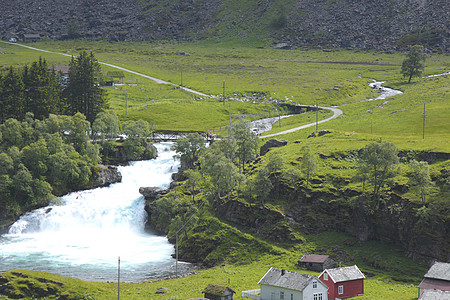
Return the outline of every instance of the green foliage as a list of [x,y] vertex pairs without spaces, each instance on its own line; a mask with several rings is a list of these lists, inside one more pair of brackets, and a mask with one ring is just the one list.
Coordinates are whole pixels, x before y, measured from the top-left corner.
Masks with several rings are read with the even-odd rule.
[[105,91],[98,85],[101,81],[101,68],[93,53],[88,54],[86,51],[82,51],[76,59],[72,57],[72,61],[70,62],[69,81],[68,85],[64,91],[64,94],[67,99],[66,102],[66,112],[71,115],[79,112],[85,115],[88,121],[93,122],[98,113],[109,107]]
[[92,135],[94,139],[101,139],[99,140],[111,139],[117,137],[120,131],[119,128],[118,118],[114,111],[109,112],[100,112],[92,124]]
[[197,133],[191,133],[184,137],[179,138],[173,146],[173,150],[176,151],[178,158],[179,158],[183,168],[191,169],[195,167],[199,158],[199,154],[201,150],[205,148],[205,140],[202,136]]
[[301,169],[302,173],[306,176],[306,188],[308,188],[310,177],[311,176],[316,173],[318,169],[317,164],[317,159],[312,151],[309,146],[303,146],[301,150],[302,154]]
[[399,160],[398,157],[398,150],[396,146],[389,142],[376,142],[368,145],[361,150],[358,162],[358,171],[361,175],[362,178],[366,178],[373,184],[373,195],[375,199],[379,199],[381,190],[388,180],[396,175],[397,171],[396,167]]
[[246,171],[245,170],[245,164],[256,157],[258,148],[258,144],[259,140],[255,133],[251,131],[252,124],[247,120],[241,120],[231,125],[230,132],[231,138],[236,142],[237,148],[237,154],[239,161],[242,166],[242,172]]
[[410,83],[413,76],[420,77],[425,67],[424,63],[425,61],[425,55],[423,46],[416,45],[411,48],[407,55],[407,58],[403,61],[402,66],[401,72],[405,78],[408,77],[408,83]]
[[183,173],[186,178],[187,178],[186,183],[185,183],[190,192],[192,196],[192,201],[195,201],[195,196],[198,192],[198,188],[201,183],[203,179],[201,173],[197,170],[192,169],[188,169],[183,172]]
[[414,160],[410,162],[411,174],[410,172],[409,182],[412,186],[412,190],[420,195],[422,201],[422,205],[425,205],[426,196],[430,191],[430,189],[433,183],[430,176],[429,167],[428,163],[424,161],[419,161]]

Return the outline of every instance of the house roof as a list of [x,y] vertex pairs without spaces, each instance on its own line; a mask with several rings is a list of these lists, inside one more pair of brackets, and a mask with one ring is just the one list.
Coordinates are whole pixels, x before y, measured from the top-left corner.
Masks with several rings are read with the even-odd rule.
[[303,291],[309,284],[309,283],[315,279],[319,282],[326,287],[316,276],[295,272],[287,271],[274,268],[270,268],[266,273],[260,280],[257,284],[264,285],[268,285],[273,286],[280,287],[292,290]]
[[300,260],[299,262],[305,262],[318,263],[322,263],[326,261],[329,257],[328,255],[323,255],[309,254],[305,254]]
[[437,290],[446,291],[450,291],[450,282],[448,281],[435,279],[425,278],[419,285],[418,287],[425,290],[428,289],[433,290],[433,289]]
[[24,34],[24,37],[27,38],[40,38],[40,35],[38,34]]
[[425,290],[419,298],[419,300],[450,300],[450,292],[448,291],[429,290]]
[[203,293],[212,295],[219,296],[223,295],[227,289],[232,293],[237,293],[228,287],[222,285],[214,284],[208,284],[208,285],[203,291]]
[[438,279],[443,280],[450,281],[450,263],[436,262],[435,262],[424,276],[426,278]]
[[51,69],[55,69],[53,70],[57,73],[60,72],[64,74],[68,74],[70,70],[70,66],[50,66],[47,68]]
[[321,277],[323,273],[327,272],[327,273],[334,283],[348,281],[354,280],[363,279],[366,277],[364,275],[355,264],[352,266],[335,268],[331,269],[326,269],[318,276]]

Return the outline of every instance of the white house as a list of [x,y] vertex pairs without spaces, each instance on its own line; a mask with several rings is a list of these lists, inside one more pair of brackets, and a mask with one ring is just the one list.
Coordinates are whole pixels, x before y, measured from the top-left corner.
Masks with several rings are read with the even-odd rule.
[[260,286],[260,299],[263,300],[328,300],[327,295],[327,291],[328,287],[315,276],[273,268],[270,268],[258,283]]

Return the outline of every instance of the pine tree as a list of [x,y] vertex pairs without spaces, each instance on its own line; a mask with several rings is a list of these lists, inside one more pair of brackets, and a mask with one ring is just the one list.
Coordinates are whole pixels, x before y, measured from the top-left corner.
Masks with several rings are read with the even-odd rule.
[[45,59],[39,58],[39,61],[32,63],[31,67],[24,68],[23,73],[24,84],[26,88],[25,93],[25,99],[27,108],[27,112],[32,112],[37,119],[42,119],[49,116],[50,113],[59,113],[59,105],[60,101],[59,92],[60,87],[58,81],[57,81],[55,72],[49,69],[48,65]]
[[24,90],[24,86],[20,72],[18,72],[12,67],[10,67],[8,72],[2,79],[0,83],[1,87],[0,92],[0,123],[4,122],[6,119],[10,118],[23,119],[25,111],[23,100]]
[[100,65],[95,58],[92,52],[89,54],[83,50],[77,58],[73,58],[70,64],[69,79],[68,85],[65,91],[66,103],[66,112],[71,115],[79,112],[83,113],[88,121],[93,122],[97,114],[107,108],[108,108],[108,105],[105,92],[99,85],[101,77],[101,70]]

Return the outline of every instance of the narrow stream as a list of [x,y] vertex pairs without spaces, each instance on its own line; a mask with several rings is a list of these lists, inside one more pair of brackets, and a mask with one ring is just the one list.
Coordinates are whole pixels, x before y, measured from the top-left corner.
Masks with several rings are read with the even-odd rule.
[[[133,162],[128,166],[120,167],[122,182],[106,187],[72,193],[61,198],[62,205],[55,205],[35,210],[26,214],[10,227],[9,233],[0,237],[0,271],[21,269],[45,271],[91,281],[115,281],[117,277],[117,267],[119,255],[121,263],[121,280],[133,282],[159,278],[165,278],[175,274],[175,261],[172,256],[174,248],[165,237],[145,232],[144,227],[147,217],[144,207],[144,199],[138,192],[139,187],[144,186],[168,187],[171,180],[171,174],[177,170],[179,163],[173,159],[174,152],[170,150],[170,143],[156,144],[159,155],[155,160]],[[190,268],[189,264],[178,264],[182,272]]]

